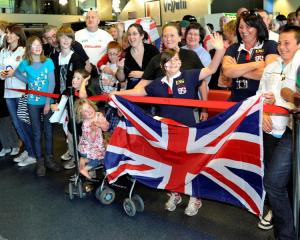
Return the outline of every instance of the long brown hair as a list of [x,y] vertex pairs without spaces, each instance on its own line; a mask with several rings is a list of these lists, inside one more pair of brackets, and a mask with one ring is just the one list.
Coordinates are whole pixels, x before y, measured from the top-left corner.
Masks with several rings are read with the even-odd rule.
[[[33,62],[32,55],[31,56],[31,51],[32,43],[36,40],[40,42],[41,46],[43,46],[42,43],[41,39],[40,38],[36,36],[33,36],[29,38],[26,45],[25,57],[24,58],[28,60],[30,66]],[[44,54],[44,50],[43,49],[40,56],[40,60],[42,63],[46,61],[47,58],[46,57]]]
[[11,32],[9,33],[14,33],[15,35],[19,37],[18,44],[17,48],[18,47],[20,46],[25,47],[26,45],[26,36],[22,28],[19,26],[15,24],[11,24],[6,27],[6,31]]

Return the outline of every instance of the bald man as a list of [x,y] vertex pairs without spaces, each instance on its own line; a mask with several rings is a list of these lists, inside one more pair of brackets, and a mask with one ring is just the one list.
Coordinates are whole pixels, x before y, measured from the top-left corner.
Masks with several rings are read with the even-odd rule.
[[87,13],[86,18],[86,28],[80,30],[75,33],[75,40],[82,44],[83,47],[89,58],[90,62],[94,65],[96,65],[97,61],[102,58],[102,56],[106,54],[107,48],[108,43],[113,40],[112,36],[108,33],[105,31],[98,28],[98,24],[100,23],[100,19],[99,14],[95,11],[92,11],[92,10]]

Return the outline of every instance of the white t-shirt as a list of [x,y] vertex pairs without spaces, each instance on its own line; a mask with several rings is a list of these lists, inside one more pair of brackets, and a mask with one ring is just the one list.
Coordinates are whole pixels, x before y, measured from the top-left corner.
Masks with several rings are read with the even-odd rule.
[[[293,66],[292,61],[284,67],[281,57],[276,60],[265,67],[263,75],[260,81],[259,90],[258,88],[257,94],[268,92],[273,92],[275,99],[275,105],[283,107],[290,110],[295,107],[293,103],[284,100],[281,95],[281,88],[289,86],[293,90],[295,90],[296,78],[296,72]],[[272,123],[273,127],[271,134],[276,137],[281,137],[285,131],[287,126],[291,127],[291,120],[288,115],[271,114]]]
[[[20,46],[14,51],[12,51],[6,48],[3,48],[0,53],[0,70],[17,69],[18,66],[22,60],[25,52],[25,48]],[[17,98],[22,97],[23,93],[15,91],[9,90],[6,88],[25,89],[26,89],[26,84],[15,77],[9,77],[5,79],[5,85],[4,98]]]
[[85,29],[80,30],[75,33],[75,40],[82,44],[83,47],[85,51],[88,56],[91,63],[95,65],[97,64],[98,60],[102,58],[102,56],[106,54],[107,50],[107,46],[109,42],[113,41],[113,39],[111,35],[105,31],[100,29],[99,28],[96,32],[92,32],[88,31],[85,27]]

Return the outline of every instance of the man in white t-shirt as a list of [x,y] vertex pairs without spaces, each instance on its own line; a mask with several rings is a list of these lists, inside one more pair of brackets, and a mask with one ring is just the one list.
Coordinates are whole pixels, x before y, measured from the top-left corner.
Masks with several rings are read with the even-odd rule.
[[75,40],[82,44],[83,47],[85,51],[89,57],[90,62],[94,65],[96,65],[99,59],[101,59],[103,55],[105,55],[107,51],[107,46],[110,41],[114,41],[111,35],[105,31],[98,28],[98,24],[100,23],[100,18],[97,12],[92,10],[87,13],[86,18],[86,28],[80,30],[75,33]]
[[269,33],[269,40],[272,40],[278,42],[279,36],[279,34],[270,30],[270,25],[271,21],[270,19],[267,11],[262,9],[258,9],[257,12],[262,18],[264,22],[265,23]]

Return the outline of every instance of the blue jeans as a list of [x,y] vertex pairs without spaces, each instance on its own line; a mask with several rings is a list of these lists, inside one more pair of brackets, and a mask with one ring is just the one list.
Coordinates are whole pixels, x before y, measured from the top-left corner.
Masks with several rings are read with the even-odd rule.
[[[52,125],[49,120],[51,116],[51,111],[49,111],[45,116],[43,113],[44,105],[29,105],[28,103],[28,107],[29,115],[32,127],[33,137],[34,147],[36,154],[37,159],[42,157],[42,124],[43,126],[43,130],[45,138],[45,145],[46,155],[52,155],[53,153],[53,132]],[[43,117],[43,122],[41,119],[41,114]]]
[[291,240],[296,240],[296,236],[294,228],[292,208],[289,199],[287,186],[292,174],[292,133],[290,129],[287,129],[283,136],[279,139],[272,136],[268,134],[264,134],[264,147],[267,152],[272,152],[268,157],[264,159],[265,163],[265,169],[264,184],[268,197],[271,209],[272,209],[274,218],[273,217],[275,230],[274,231],[276,237],[280,240],[288,239]]
[[9,112],[14,126],[20,138],[23,142],[25,147],[25,149],[30,157],[35,157],[35,153],[33,143],[33,137],[30,125],[23,122],[18,118],[17,113],[19,98],[6,98],[6,102],[7,106]]

